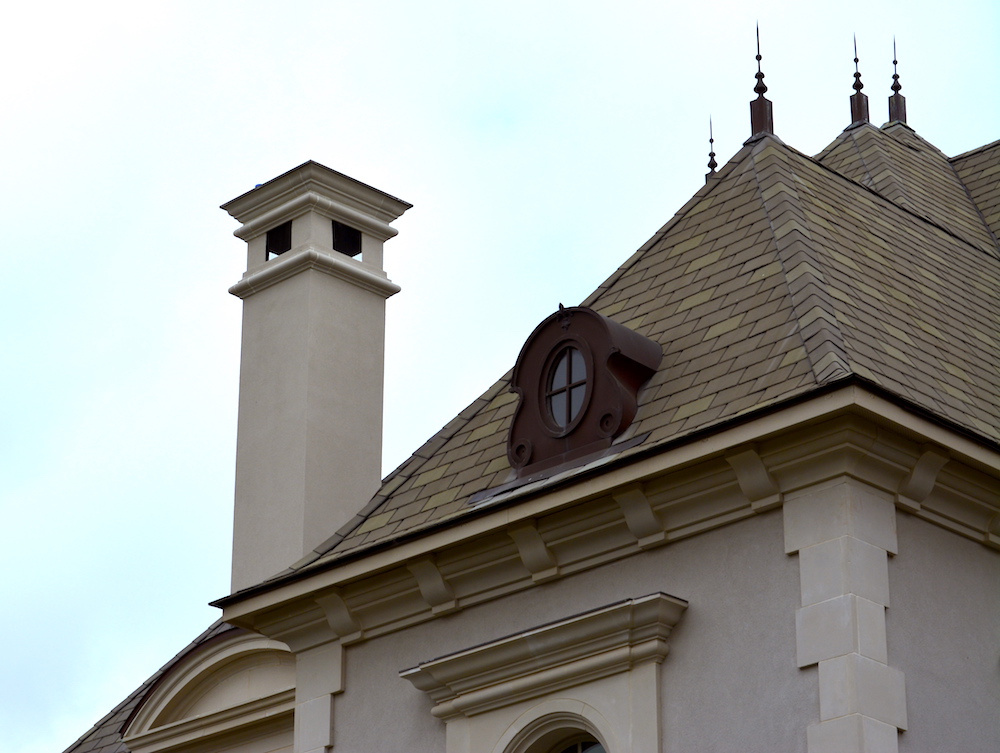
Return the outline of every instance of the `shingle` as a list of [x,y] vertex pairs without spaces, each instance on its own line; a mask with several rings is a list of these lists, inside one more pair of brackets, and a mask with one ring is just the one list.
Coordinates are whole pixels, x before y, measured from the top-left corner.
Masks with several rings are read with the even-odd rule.
[[[816,387],[821,381],[853,372],[966,427],[1000,440],[1000,395],[995,368],[1000,362],[1000,322],[985,313],[997,309],[1000,281],[995,238],[983,216],[1000,216],[1000,142],[949,161],[911,132],[896,126],[883,130],[868,126],[842,133],[815,161],[767,137],[744,147],[729,165],[587,298],[585,304],[658,340],[664,351],[662,366],[642,395],[634,433],[652,443],[722,421]],[[390,477],[385,499],[369,512],[369,530],[349,534],[331,553],[347,551],[463,513],[468,495],[509,478],[505,437],[515,405],[508,374],[428,442],[404,468],[407,483]],[[375,525],[388,510],[395,510],[388,524]]]

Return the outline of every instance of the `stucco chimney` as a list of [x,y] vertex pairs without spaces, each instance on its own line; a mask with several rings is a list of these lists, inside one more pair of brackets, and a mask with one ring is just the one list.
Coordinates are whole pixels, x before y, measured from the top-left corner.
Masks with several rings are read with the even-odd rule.
[[247,270],[230,292],[244,300],[237,450],[232,585],[234,592],[271,577],[301,559],[350,519],[374,495],[380,482],[383,399],[385,300],[400,290],[382,270],[382,244],[398,232],[388,225],[412,205],[314,162],[307,162],[222,206],[243,225],[234,234],[248,243]]

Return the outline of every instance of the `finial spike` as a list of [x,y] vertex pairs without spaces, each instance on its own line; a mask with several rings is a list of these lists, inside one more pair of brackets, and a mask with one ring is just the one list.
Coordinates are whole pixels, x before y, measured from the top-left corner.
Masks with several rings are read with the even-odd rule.
[[715,174],[718,164],[715,159],[716,154],[714,151],[714,137],[712,119],[710,115],[710,137],[709,141],[710,145],[709,160],[708,164],[709,172],[706,176],[706,181]]
[[760,50],[760,45],[759,24],[758,22],[756,29],[756,33],[757,51],[756,58],[758,65],[758,71],[756,75],[757,83],[754,90],[761,98],[767,90],[767,86],[763,82],[764,76],[761,67],[762,56]]
[[859,58],[857,50],[857,40],[855,33],[853,42],[854,44],[854,58],[855,68],[853,89],[856,93],[850,97],[852,125],[869,122],[868,97],[862,93],[863,85],[859,68]]
[[900,94],[901,86],[897,69],[898,60],[896,50],[896,40],[894,36],[893,41],[893,60],[894,72],[892,77],[893,81],[891,88],[894,94],[889,97],[889,121],[892,122],[896,121],[906,123],[906,118],[905,97]]
[[860,92],[863,88],[863,85],[861,81],[861,75],[859,71],[859,59],[857,49],[856,33],[854,36],[854,59],[856,70],[854,76],[855,80],[853,87],[856,92]]
[[772,104],[763,94],[769,89],[763,82],[764,76],[761,65],[759,22],[756,27],[757,51],[756,59],[758,64],[758,70],[755,76],[757,83],[754,90],[758,97],[750,103],[751,115],[752,137],[760,133],[774,133],[773,123]]

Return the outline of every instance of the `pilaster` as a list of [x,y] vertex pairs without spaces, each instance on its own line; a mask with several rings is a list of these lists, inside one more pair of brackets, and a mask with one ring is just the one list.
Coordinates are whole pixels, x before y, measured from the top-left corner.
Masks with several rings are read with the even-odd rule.
[[897,549],[893,496],[846,476],[787,495],[784,503],[785,551],[799,556],[801,603],[796,615],[796,653],[799,667],[818,665],[820,720],[807,728],[808,753],[894,753],[898,750],[897,731],[907,729],[904,674],[889,665],[884,611],[889,604],[888,555]]

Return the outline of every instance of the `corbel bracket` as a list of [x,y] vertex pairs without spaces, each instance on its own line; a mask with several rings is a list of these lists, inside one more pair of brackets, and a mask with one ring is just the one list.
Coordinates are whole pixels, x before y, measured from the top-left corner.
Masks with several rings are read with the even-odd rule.
[[534,582],[539,583],[547,581],[559,576],[560,572],[558,564],[554,556],[545,543],[533,522],[529,521],[508,528],[508,533],[517,547],[521,560],[525,567],[531,574]]
[[614,492],[612,496],[622,510],[629,530],[636,539],[640,549],[647,549],[665,543],[666,539],[666,533],[662,523],[654,511],[648,498],[639,484],[632,484]]
[[446,614],[457,610],[458,606],[453,590],[444,578],[432,557],[428,556],[419,558],[408,563],[407,568],[416,580],[418,587],[423,598],[431,608],[433,613],[437,615]]
[[323,611],[330,627],[339,638],[343,644],[353,643],[363,639],[364,635],[362,626],[345,601],[338,588],[314,599]]
[[766,468],[755,447],[745,444],[726,453],[725,458],[736,474],[738,485],[755,512],[762,512],[782,505],[782,494],[776,481]]
[[913,512],[920,512],[923,503],[929,496],[935,486],[938,474],[945,464],[949,461],[950,457],[946,452],[936,447],[928,445],[924,447],[922,453],[910,473],[901,483],[896,495],[896,504],[904,509]]

